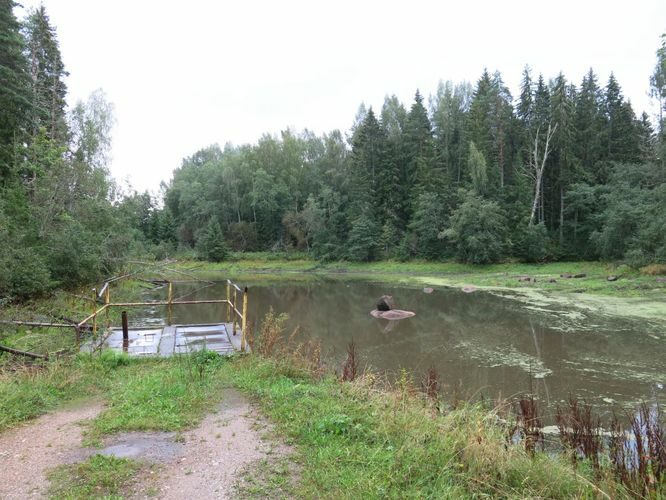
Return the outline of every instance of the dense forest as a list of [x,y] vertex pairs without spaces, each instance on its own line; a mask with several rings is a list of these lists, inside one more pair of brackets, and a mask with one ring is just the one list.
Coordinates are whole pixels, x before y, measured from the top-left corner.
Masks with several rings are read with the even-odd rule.
[[634,265],[666,261],[666,133],[663,114],[666,109],[666,38],[662,37],[653,75],[646,75],[646,85],[660,106],[655,126],[646,114],[637,117],[613,74],[604,86],[591,69],[577,87],[561,73],[549,81],[525,68],[519,95],[514,99],[498,73],[483,72],[476,84],[443,82],[427,101],[418,91],[409,109],[394,96],[386,98],[380,111],[361,106],[347,136],[338,130],[322,135],[287,130],[278,137],[264,135],[255,145],[208,147],[185,159],[158,200],[145,193],[121,193],[107,170],[114,110],[100,90],[67,109],[66,70],[62,62],[57,37],[43,6],[30,12],[22,21],[17,20],[12,0],[0,0],[0,246],[0,300],[25,297],[54,287],[89,282],[111,272],[132,255],[164,256],[191,252],[210,260],[223,260],[229,251],[300,250],[322,260],[451,259],[475,263],[495,262],[509,257],[534,262],[559,259],[619,259]]
[[[561,73],[548,81],[524,68],[519,96],[514,100],[499,74],[484,71],[476,84],[442,82],[427,104],[418,90],[409,110],[394,96],[386,97],[381,110],[360,108],[348,137],[337,131],[319,137],[307,131],[300,134],[287,130],[278,138],[267,135],[251,146],[209,146],[183,161],[166,190],[163,209],[152,213],[162,218],[162,227],[176,228],[175,238],[182,247],[197,247],[212,258],[223,258],[224,250],[210,243],[223,240],[236,251],[294,249],[310,252],[315,258],[363,261],[398,258],[453,259],[474,263],[488,263],[511,257],[533,262],[556,259],[623,259],[634,265],[666,261],[666,174],[663,114],[655,131],[647,114],[637,117],[613,74],[603,87],[591,69],[576,87]],[[662,40],[650,88],[663,113],[666,102],[666,39]]]

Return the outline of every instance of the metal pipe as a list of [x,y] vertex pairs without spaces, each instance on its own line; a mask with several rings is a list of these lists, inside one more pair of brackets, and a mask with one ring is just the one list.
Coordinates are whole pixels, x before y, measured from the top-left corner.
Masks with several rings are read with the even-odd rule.
[[126,352],[128,351],[129,341],[128,317],[126,311],[122,311],[121,314],[122,325],[123,337],[123,351]]
[[226,319],[227,323],[230,322],[231,316],[231,308],[230,297],[231,291],[230,286],[230,282],[231,281],[227,280],[226,292],[227,302],[228,302],[227,307],[227,312]]
[[167,324],[170,326],[172,323],[172,311],[173,293],[173,289],[172,284],[170,281],[168,284],[168,296],[167,317]]
[[248,288],[245,286],[243,294],[243,311],[241,319],[242,323],[241,330],[241,352],[245,352],[246,348],[246,344],[247,338],[246,339],[247,320],[248,298]]
[[95,288],[92,289],[93,295],[93,314],[92,316],[93,324],[92,328],[93,336],[95,336],[97,331],[97,301],[96,303],[97,296],[97,292]]
[[[232,322],[232,335],[236,336],[236,315],[233,315]],[[237,299],[236,289],[234,289],[233,294],[233,300],[232,307],[234,311],[236,311],[236,307]]]

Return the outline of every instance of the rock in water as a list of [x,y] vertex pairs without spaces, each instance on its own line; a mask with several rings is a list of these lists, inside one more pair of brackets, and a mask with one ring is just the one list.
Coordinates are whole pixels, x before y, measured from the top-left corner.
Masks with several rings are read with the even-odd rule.
[[618,279],[618,277],[614,275],[612,275],[607,277],[607,281],[617,281]]
[[471,285],[466,285],[462,287],[462,291],[465,293],[472,293],[478,290],[477,289],[477,288]]
[[392,296],[384,295],[378,300],[376,308],[379,311],[388,311],[394,309],[396,305],[394,300]]
[[434,289],[430,287],[425,287],[424,289],[423,287],[423,292],[427,294],[429,294],[433,293]]
[[395,310],[386,311],[382,311],[374,310],[370,312],[371,316],[379,319],[383,319],[393,321],[408,318],[415,316],[415,312],[409,311],[399,310],[395,309]]

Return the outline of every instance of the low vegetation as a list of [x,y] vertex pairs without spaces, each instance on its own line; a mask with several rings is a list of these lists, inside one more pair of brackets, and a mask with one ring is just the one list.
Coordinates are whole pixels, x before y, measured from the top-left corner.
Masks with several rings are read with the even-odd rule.
[[122,494],[127,494],[134,481],[135,475],[143,465],[133,460],[100,455],[95,455],[82,463],[59,466],[48,475],[51,485],[49,492],[51,498],[64,498],[74,500],[82,500],[92,498],[122,498]]
[[[636,486],[645,484],[632,470],[613,468],[608,459],[577,454],[557,457],[534,451],[537,447],[510,443],[511,420],[504,423],[501,411],[483,405],[448,401],[438,390],[437,374],[428,372],[419,392],[417,383],[406,372],[393,384],[372,374],[364,373],[334,375],[322,368],[316,349],[291,345],[292,356],[285,356],[284,342],[289,342],[277,317],[273,317],[272,347],[264,350],[257,338],[257,348],[274,356],[249,355],[228,360],[208,352],[168,359],[135,359],[109,352],[86,355],[4,375],[0,382],[0,428],[4,429],[90,391],[107,400],[108,408],[88,426],[87,440],[95,442],[106,434],[127,430],[180,430],[196,424],[220,396],[222,387],[233,384],[253,397],[295,450],[294,465],[283,463],[277,477],[260,467],[253,469],[250,490],[267,493],[287,490],[299,497],[476,497],[481,496],[562,498],[608,496],[615,497],[636,496]],[[140,466],[136,463],[95,456],[85,463],[61,468],[53,473],[54,495],[81,499],[93,491],[106,495],[121,495]],[[663,476],[654,475],[656,461],[643,466],[654,479],[646,491],[657,494],[663,487]],[[535,408],[524,414],[532,417],[531,436],[538,436]],[[290,486],[285,476],[297,470],[298,481]],[[349,346],[348,365],[354,364],[353,346]],[[571,437],[571,450],[577,450],[580,444]],[[570,411],[563,420],[577,416]]]

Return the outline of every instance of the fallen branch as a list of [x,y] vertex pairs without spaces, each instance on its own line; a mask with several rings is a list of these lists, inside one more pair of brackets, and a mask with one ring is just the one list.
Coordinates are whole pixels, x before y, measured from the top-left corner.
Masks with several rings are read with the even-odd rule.
[[66,324],[56,323],[40,322],[22,321],[4,320],[0,320],[0,324],[4,324],[20,326],[47,327],[45,328],[73,328],[76,324]]
[[38,354],[11,348],[1,345],[0,346],[0,351],[4,351],[15,355],[19,355],[36,359],[41,359],[48,360],[48,354],[42,355]]

